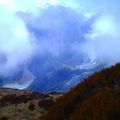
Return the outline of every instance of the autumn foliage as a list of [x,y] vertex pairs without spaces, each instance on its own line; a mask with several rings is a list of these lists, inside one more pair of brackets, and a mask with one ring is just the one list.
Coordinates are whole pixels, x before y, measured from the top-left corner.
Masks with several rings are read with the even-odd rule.
[[116,64],[118,65],[113,66],[102,71],[96,73],[90,77],[86,79],[78,85],[65,94],[60,98],[57,101],[49,111],[45,119],[48,120],[120,120],[120,76],[120,64]]

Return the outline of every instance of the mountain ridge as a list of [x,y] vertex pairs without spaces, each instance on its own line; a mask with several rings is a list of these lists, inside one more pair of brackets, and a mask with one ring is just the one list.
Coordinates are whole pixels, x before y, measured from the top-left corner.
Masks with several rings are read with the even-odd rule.
[[120,64],[116,64],[118,65],[115,65],[110,68],[108,68],[96,73],[93,75],[87,78],[61,97],[57,101],[51,108],[48,112],[47,116],[44,118],[39,119],[48,120],[92,120],[119,120],[120,118],[120,109],[119,105],[120,97]]

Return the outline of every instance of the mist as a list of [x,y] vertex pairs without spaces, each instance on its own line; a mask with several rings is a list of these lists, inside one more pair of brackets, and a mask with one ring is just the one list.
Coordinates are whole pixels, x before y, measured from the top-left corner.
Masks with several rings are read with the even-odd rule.
[[86,1],[76,0],[70,0],[66,1],[62,0],[36,0],[26,1],[22,0],[20,1],[16,0],[12,0],[14,4],[14,10],[11,2],[11,7],[7,4],[3,5],[0,5],[0,16],[2,16],[0,20],[0,75],[6,76],[7,75],[12,74],[17,71],[20,67],[24,66],[30,62],[34,55],[39,55],[40,57],[47,56],[54,61],[57,59],[69,65],[76,65],[88,62],[97,62],[105,64],[109,66],[116,63],[120,62],[120,38],[119,34],[120,29],[119,2],[118,0],[114,1],[113,0],[107,1],[99,1],[101,0],[95,1],[96,0],[91,1],[85,0]]
[[[29,32],[31,32],[35,35],[36,39],[39,39],[38,46],[39,44],[39,53],[44,54],[46,53],[56,57],[61,57],[64,52],[64,54],[69,50],[71,54],[75,54],[76,56],[77,57],[73,60],[81,58],[79,57],[81,56],[85,56],[87,60],[101,62],[99,63],[107,64],[108,66],[119,62],[120,61],[120,57],[119,53],[120,53],[119,47],[120,47],[119,27],[120,23],[119,22],[120,18],[118,14],[119,9],[117,8],[118,1],[115,2],[111,0],[108,4],[108,2],[103,2],[98,6],[97,2],[100,3],[100,1],[95,2],[87,3],[87,0],[85,2],[77,1],[71,1],[73,0],[66,2],[62,1],[57,4],[37,9],[35,11],[31,12],[31,16],[28,16],[28,18],[32,17],[31,20],[32,21],[28,20],[27,24],[30,28],[34,30]],[[35,30],[40,32],[34,34]],[[61,8],[59,7],[62,6]]]
[[92,26],[93,30],[92,28],[92,33],[88,35],[91,35],[89,36],[92,41],[93,44],[95,49],[97,60],[98,58],[101,62],[105,62],[109,64],[107,65],[111,65],[114,64],[118,62],[120,62],[120,53],[119,55],[120,51],[119,49],[120,45],[120,38],[119,34],[120,34],[119,32],[120,30],[118,26],[120,25],[118,21],[114,19],[114,16],[109,16],[105,15],[104,17],[104,15],[100,17]]
[[[26,22],[26,25],[30,33],[32,33],[32,34],[36,40],[38,49],[38,53],[41,55],[49,54],[50,55],[53,57],[60,57],[65,55],[68,53],[78,55],[89,56],[90,52],[88,52],[88,45],[89,43],[87,39],[85,39],[85,35],[88,34],[91,28],[87,20],[86,22],[85,17],[77,12],[70,8],[65,8],[67,7],[56,5],[58,6],[50,6],[46,9],[43,9],[42,13],[40,12],[40,8],[34,13],[34,12],[20,14],[21,18]],[[39,13],[36,14],[36,12],[37,12]],[[79,59],[80,57],[76,58]]]
[[19,70],[19,68],[26,64],[24,63],[29,60],[33,53],[33,45],[31,40],[30,42],[29,34],[25,26],[23,21],[17,17],[13,11],[11,11],[5,7],[1,6],[0,7],[0,17],[1,15],[0,22],[0,75],[2,76],[6,76],[10,75]]

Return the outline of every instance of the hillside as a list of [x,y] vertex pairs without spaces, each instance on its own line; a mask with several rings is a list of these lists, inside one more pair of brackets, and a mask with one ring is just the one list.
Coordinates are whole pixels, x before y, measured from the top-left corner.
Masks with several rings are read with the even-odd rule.
[[90,77],[86,79],[68,92],[58,99],[56,103],[51,107],[46,117],[44,119],[43,117],[39,120],[120,120],[120,76],[120,64],[116,64],[118,65],[113,66],[110,68],[108,68],[100,72],[96,73]]
[[0,91],[0,120],[38,120],[40,116],[46,115],[47,112],[50,106],[54,104],[56,100],[56,98],[61,96],[61,94],[59,93],[54,93],[44,94],[35,92],[27,91],[22,91],[14,89],[5,89],[1,88]]
[[120,68],[120,64],[116,64],[118,65],[113,66],[102,71],[96,73],[90,77],[87,78],[80,83],[75,87],[65,94],[57,93],[55,92],[47,94],[39,93],[35,92],[27,91],[12,89],[5,89],[1,88],[0,91],[0,120],[15,120],[13,119],[20,120],[120,120]]

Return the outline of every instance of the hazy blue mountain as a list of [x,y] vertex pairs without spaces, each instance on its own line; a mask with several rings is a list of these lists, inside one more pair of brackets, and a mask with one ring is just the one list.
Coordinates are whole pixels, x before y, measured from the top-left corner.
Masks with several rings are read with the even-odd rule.
[[[25,23],[27,28],[31,35],[31,40],[35,38],[37,45],[37,49],[34,55],[29,62],[29,64],[25,65],[23,69],[19,72],[13,76],[8,78],[3,79],[3,85],[5,85],[5,87],[8,80],[11,85],[11,82],[16,81],[15,85],[21,83],[23,88],[24,85],[23,80],[24,78],[25,86],[28,81],[30,81],[25,79],[31,77],[30,84],[27,89],[29,89],[35,91],[49,92],[50,91],[67,91],[71,88],[77,84],[82,80],[103,67],[96,59],[93,60],[94,57],[92,53],[95,51],[89,51],[88,49],[89,40],[84,36],[89,33],[91,29],[92,19],[90,21],[86,21],[84,17],[80,14],[74,10],[66,7],[58,6],[53,6],[46,9],[45,9],[41,12],[38,7],[38,11],[37,15],[31,12],[24,13],[20,12],[16,14],[23,19]],[[23,77],[25,72],[25,70],[29,71],[28,77]],[[9,82],[7,86],[9,86]]]
[[72,88],[72,87],[76,85],[82,80],[85,78],[86,78],[92,74],[96,71],[97,71],[103,68],[103,65],[98,65],[94,66],[94,65],[92,66],[91,64],[91,68],[87,69],[83,68],[79,69],[75,68],[77,69],[66,68],[66,67],[56,70],[54,70],[43,75],[39,75],[30,85],[28,88],[30,90],[36,91],[49,92],[54,91],[65,92]]

